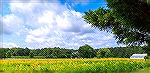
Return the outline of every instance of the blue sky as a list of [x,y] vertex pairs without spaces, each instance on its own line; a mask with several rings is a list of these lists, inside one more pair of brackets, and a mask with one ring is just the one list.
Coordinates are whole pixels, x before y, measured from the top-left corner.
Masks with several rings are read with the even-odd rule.
[[0,47],[9,47],[7,48],[16,47],[26,47],[33,48],[38,49],[36,48],[53,47],[70,48],[77,49],[81,46],[85,44],[89,44],[91,46],[95,48],[110,47],[121,46],[117,44],[114,37],[113,38],[113,34],[102,31],[100,31],[96,28],[92,28],[90,24],[86,23],[82,17],[85,14],[83,13],[89,10],[89,9],[94,10],[100,7],[102,7],[106,8],[106,2],[103,0],[98,1],[98,0],[70,0],[64,0],[66,1],[60,0],[41,0],[43,1],[37,0],[28,0],[24,1],[14,0],[2,0],[2,5],[0,14],[0,18],[1,26],[3,27],[1,32],[0,33],[0,38],[2,39],[0,42]]

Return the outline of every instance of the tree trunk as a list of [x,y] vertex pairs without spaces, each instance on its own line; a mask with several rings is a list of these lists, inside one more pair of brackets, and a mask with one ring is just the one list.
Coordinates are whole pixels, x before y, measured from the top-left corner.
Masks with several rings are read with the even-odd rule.
[[150,50],[147,50],[147,55],[150,56]]
[[146,51],[146,52],[149,58],[150,56],[150,42],[148,42],[148,47]]

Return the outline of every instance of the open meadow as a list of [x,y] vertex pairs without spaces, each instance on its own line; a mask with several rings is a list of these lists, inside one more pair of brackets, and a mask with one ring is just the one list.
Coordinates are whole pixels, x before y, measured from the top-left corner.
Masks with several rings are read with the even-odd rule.
[[0,62],[0,73],[130,73],[128,72],[139,70],[150,67],[150,60],[133,60],[126,58],[102,58],[100,59],[1,59]]

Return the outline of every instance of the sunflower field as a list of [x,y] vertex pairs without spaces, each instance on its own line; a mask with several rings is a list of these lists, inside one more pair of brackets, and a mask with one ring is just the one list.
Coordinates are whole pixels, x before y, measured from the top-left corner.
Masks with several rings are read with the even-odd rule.
[[150,60],[133,60],[126,58],[104,58],[98,59],[94,58],[96,59],[1,59],[0,62],[0,73],[129,73],[129,72],[141,69],[150,67]]

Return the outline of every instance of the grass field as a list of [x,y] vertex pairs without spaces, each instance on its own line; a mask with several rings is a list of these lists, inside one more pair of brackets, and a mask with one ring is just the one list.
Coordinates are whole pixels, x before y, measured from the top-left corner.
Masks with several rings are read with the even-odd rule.
[[10,59],[0,60],[0,73],[128,73],[132,71],[136,71],[148,68],[149,66],[150,68],[150,60],[132,60],[125,58],[104,58],[102,59]]
[[135,71],[131,72],[132,73],[150,73],[150,67],[148,68],[146,68]]

